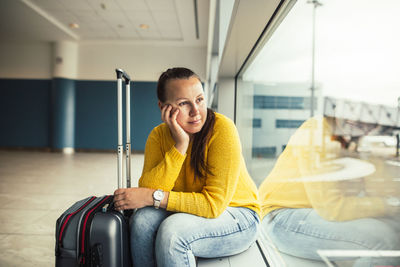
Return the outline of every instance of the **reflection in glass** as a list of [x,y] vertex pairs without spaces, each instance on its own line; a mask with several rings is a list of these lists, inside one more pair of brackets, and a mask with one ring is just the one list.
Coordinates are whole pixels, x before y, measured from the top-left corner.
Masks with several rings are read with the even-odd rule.
[[[279,251],[294,256],[315,260],[322,260],[318,251],[337,250],[343,251],[360,250],[368,250],[375,251],[400,249],[400,198],[399,167],[388,164],[387,159],[369,154],[358,153],[342,138],[332,135],[332,129],[338,121],[331,119],[314,117],[306,121],[293,135],[268,176],[260,186],[259,191],[263,214],[263,232]],[[339,262],[343,260],[355,260],[354,266],[396,265],[400,264],[400,254],[393,253],[394,257],[372,257],[367,254],[360,258],[356,253],[352,256],[335,256],[333,260]]]

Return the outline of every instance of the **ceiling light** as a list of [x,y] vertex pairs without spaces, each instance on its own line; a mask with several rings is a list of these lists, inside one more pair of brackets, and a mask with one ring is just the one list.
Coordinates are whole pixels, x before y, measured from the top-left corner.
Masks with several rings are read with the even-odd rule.
[[147,24],[141,24],[138,26],[142,29],[149,29],[150,26]]
[[76,23],[70,23],[69,26],[71,29],[75,29],[79,28],[79,25]]

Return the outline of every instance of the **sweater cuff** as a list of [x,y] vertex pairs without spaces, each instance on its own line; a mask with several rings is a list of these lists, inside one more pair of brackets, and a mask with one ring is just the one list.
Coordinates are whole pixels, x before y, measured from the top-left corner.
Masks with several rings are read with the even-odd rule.
[[176,206],[178,199],[178,194],[179,194],[178,192],[170,191],[168,199],[167,207],[166,210],[169,211],[176,211]]
[[186,157],[186,153],[185,155],[181,154],[176,148],[174,144],[171,149],[167,152],[172,159],[175,160],[184,160]]

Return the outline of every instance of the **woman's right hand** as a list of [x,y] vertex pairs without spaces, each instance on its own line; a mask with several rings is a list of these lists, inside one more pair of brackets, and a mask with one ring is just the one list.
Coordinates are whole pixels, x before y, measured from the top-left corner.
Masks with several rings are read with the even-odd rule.
[[174,111],[172,105],[166,104],[168,105],[163,106],[161,110],[161,115],[162,121],[164,121],[168,126],[170,130],[172,136],[176,144],[175,145],[176,149],[182,154],[185,155],[189,144],[190,138],[189,134],[183,130],[183,128],[179,125],[177,121],[177,117],[179,113],[179,109],[175,109]]

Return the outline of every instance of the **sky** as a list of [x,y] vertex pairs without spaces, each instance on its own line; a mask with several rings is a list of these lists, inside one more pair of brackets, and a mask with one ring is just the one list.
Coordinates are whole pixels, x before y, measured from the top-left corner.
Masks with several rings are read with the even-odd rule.
[[[400,15],[400,0],[323,0],[321,6],[316,9],[315,54],[315,82],[321,85],[322,95],[397,107],[400,94]],[[260,53],[244,73],[243,80],[265,83],[291,82],[298,83],[311,83],[312,63],[312,39],[313,5],[304,0],[298,0],[292,9],[263,48]]]

